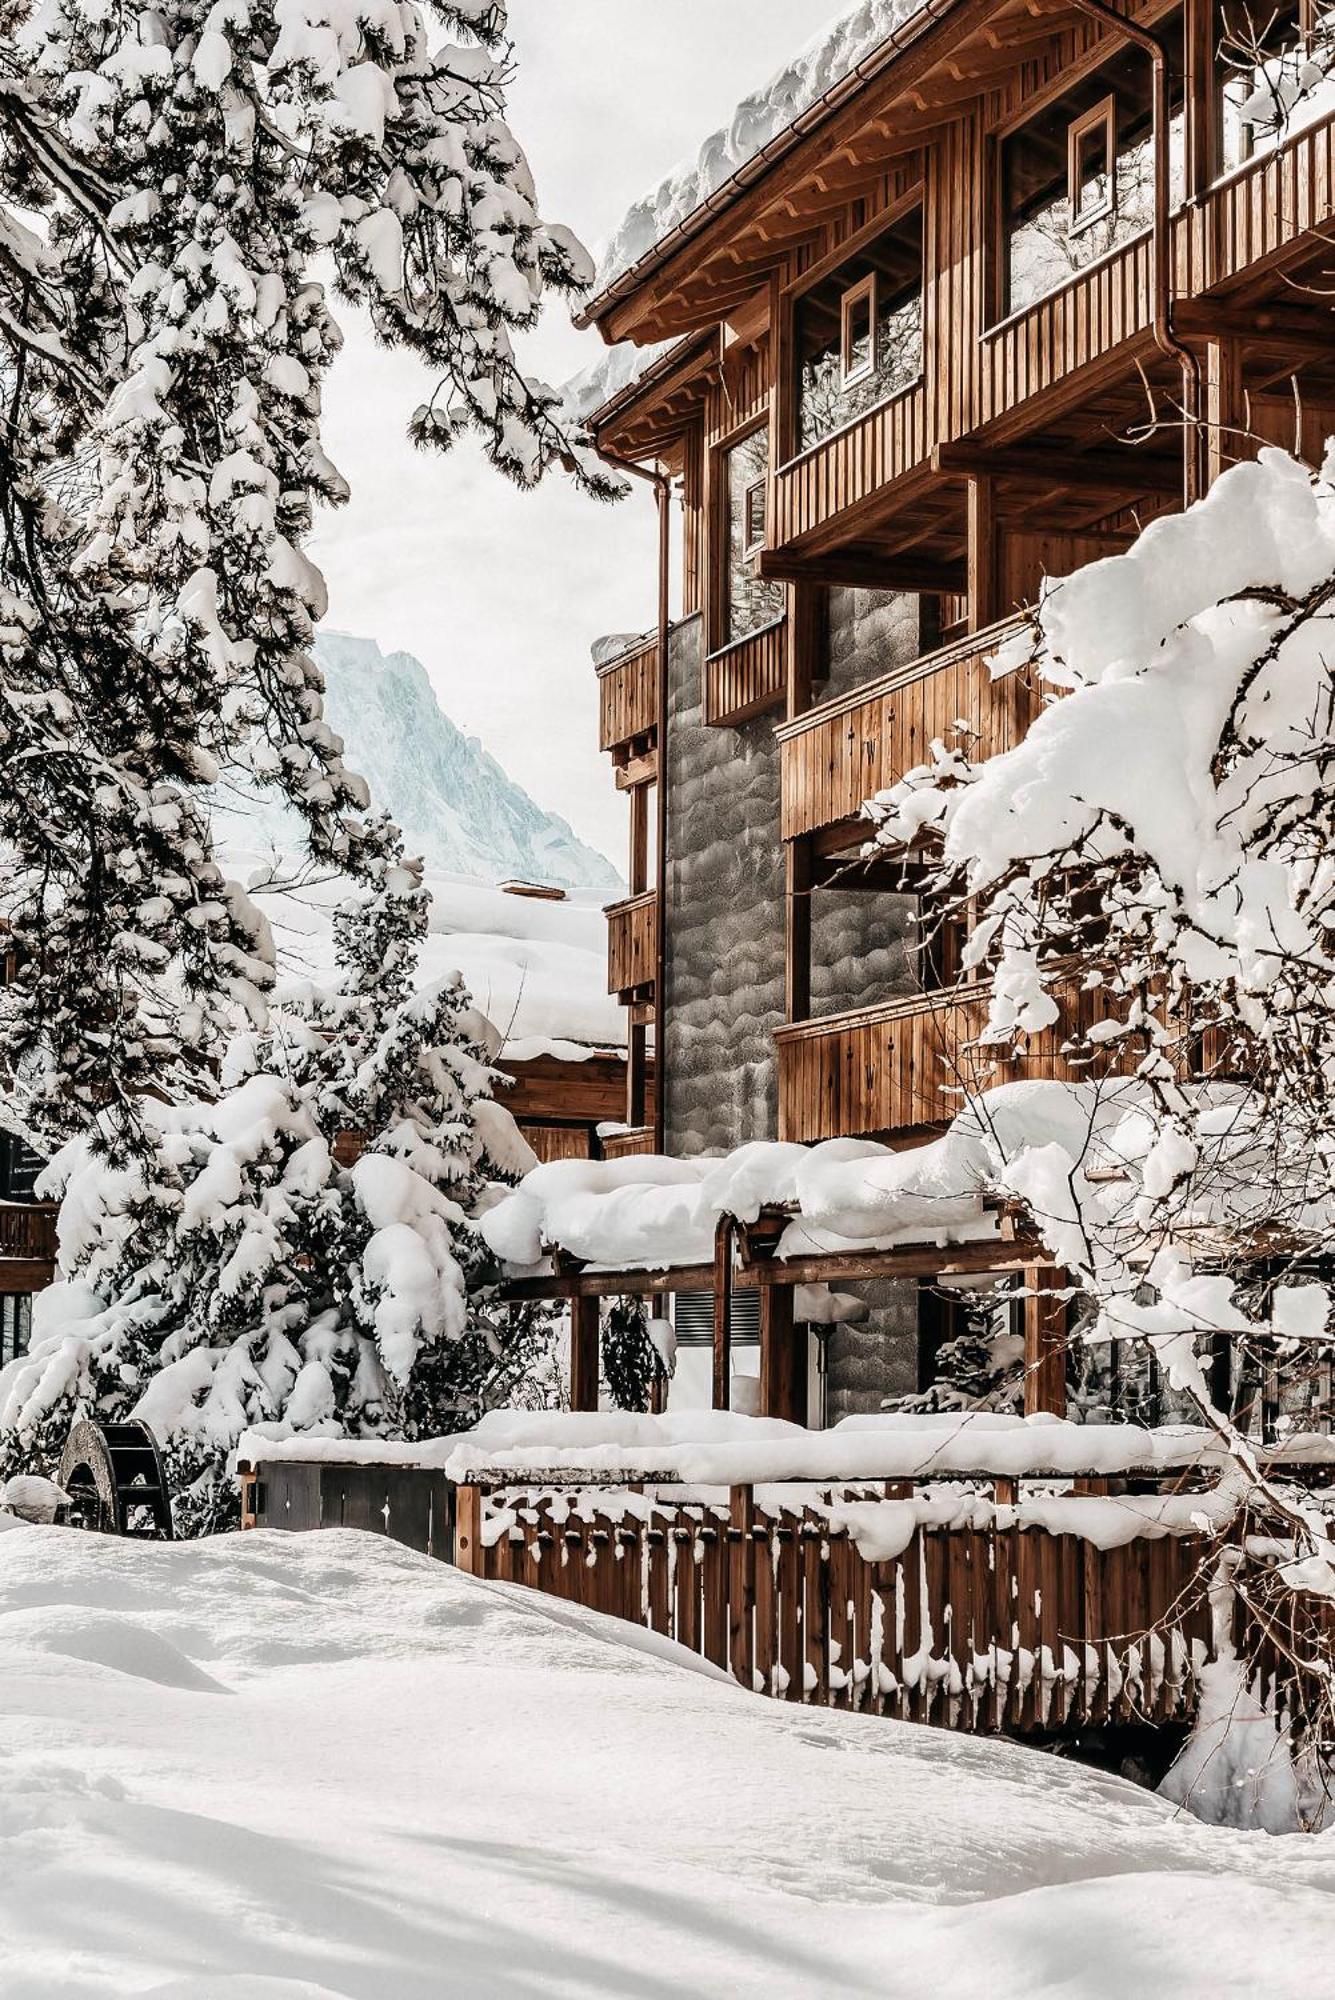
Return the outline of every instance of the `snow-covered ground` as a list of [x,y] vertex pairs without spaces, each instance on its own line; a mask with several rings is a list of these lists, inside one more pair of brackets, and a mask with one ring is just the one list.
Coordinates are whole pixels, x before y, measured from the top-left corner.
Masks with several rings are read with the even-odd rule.
[[667,2000],[673,1995],[1090,2000],[1299,2000],[1328,1991],[1335,1929],[1335,1843],[1210,1831],[1133,1786],[1018,1747],[760,1700],[642,1644],[630,1629],[455,1572],[363,1534],[253,1534],[176,1547],[137,1545],[54,1529],[18,1527],[0,1537],[0,1844],[0,1990],[5,2000],[150,1994],[167,2000]]

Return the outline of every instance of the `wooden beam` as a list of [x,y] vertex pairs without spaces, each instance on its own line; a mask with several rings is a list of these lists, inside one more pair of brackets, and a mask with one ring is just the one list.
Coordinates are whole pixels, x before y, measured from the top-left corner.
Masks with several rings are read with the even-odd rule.
[[806,1328],[794,1325],[794,1289],[785,1285],[762,1292],[760,1304],[760,1415],[803,1425],[807,1422]]
[[788,1022],[804,1020],[810,1016],[811,996],[812,922],[811,898],[812,880],[812,860],[809,840],[799,838],[785,844],[785,1017]]
[[1021,445],[987,447],[968,443],[943,443],[933,449],[932,464],[940,474],[971,478],[1002,478],[1045,487],[1120,493],[1152,492],[1180,497],[1182,478],[1179,461],[1150,456],[1138,447],[1062,452]]
[[598,1405],[599,1375],[599,1296],[595,1295],[574,1295],[571,1304],[570,1378],[571,1409],[575,1412],[596,1412]]
[[712,1386],[712,1407],[718,1410],[729,1410],[731,1394],[731,1356],[730,1311],[733,1274],[732,1261],[734,1226],[731,1217],[721,1215],[716,1227],[712,1286],[714,1307]]
[[[731,1272],[732,1290],[766,1290],[787,1285],[904,1278],[1002,1274],[1029,1270],[1040,1264],[1046,1253],[1040,1240],[1032,1233],[1018,1232],[1012,1236],[943,1247],[931,1243],[902,1245],[891,1249],[816,1254],[794,1259],[759,1261]],[[718,1271],[714,1263],[666,1270],[577,1271],[505,1281],[500,1294],[506,1302],[705,1292],[715,1289]]]
[[1066,1271],[1049,1266],[1030,1266],[1024,1272],[1025,1288],[1034,1295],[1023,1300],[1024,1344],[1024,1415],[1050,1413],[1065,1417],[1067,1408],[1066,1383],[1066,1357],[1069,1315],[1066,1299],[1051,1295],[1065,1290],[1069,1282]]
[[999,568],[999,540],[993,479],[985,475],[973,475],[968,479],[966,503],[967,581],[967,616],[970,633],[979,633],[997,619],[1000,593]]
[[762,551],[758,562],[763,578],[892,591],[963,592],[967,580],[965,563],[906,556],[886,556],[834,551],[805,555],[789,549]]
[[620,790],[629,790],[657,782],[658,762],[656,750],[629,758],[625,763],[617,767],[615,774],[616,787]]
[[1256,348],[1289,349],[1328,356],[1335,341],[1335,311],[1317,306],[1290,305],[1231,308],[1208,299],[1184,299],[1173,304],[1173,329],[1180,336],[1235,340]]
[[1232,464],[1251,455],[1248,437],[1248,409],[1242,382],[1241,349],[1238,341],[1212,339],[1207,343],[1204,365],[1204,384],[1206,436],[1206,476],[1209,487]]

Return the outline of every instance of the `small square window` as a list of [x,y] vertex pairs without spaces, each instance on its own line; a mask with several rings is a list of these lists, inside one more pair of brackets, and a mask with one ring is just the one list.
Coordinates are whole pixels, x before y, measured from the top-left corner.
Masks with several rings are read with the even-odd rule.
[[876,277],[874,271],[842,294],[841,302],[840,387],[846,389],[873,375],[876,365]]
[[743,496],[743,558],[749,560],[764,548],[766,539],[766,479],[762,477],[749,484]]
[[1114,212],[1116,205],[1116,99],[1111,93],[1068,126],[1068,187],[1072,234],[1076,234],[1095,221]]

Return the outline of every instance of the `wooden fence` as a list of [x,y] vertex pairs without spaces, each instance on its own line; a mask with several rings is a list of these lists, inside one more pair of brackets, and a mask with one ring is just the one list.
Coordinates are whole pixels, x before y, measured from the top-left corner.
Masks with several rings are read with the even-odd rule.
[[[1209,1589],[1228,1539],[1202,1530],[1155,1532],[1153,1492],[1120,1493],[1146,1524],[1118,1547],[1025,1520],[1025,1499],[1052,1486],[982,1475],[947,1487],[905,1481],[840,1487],[688,1488],[663,1481],[616,1485],[591,1474],[454,1484],[441,1470],[403,1465],[288,1461],[241,1467],[244,1527],[353,1527],[388,1535],[485,1579],[518,1584],[655,1631],[731,1673],[744,1687],[793,1702],[853,1709],[972,1732],[1054,1736],[1103,1725],[1185,1722],[1196,1712],[1202,1670],[1217,1652]],[[1288,1592],[1285,1619],[1257,1619],[1236,1600],[1231,1640],[1280,1708],[1301,1713],[1306,1693],[1282,1661],[1285,1642],[1306,1658],[1331,1639],[1332,1606]],[[894,1503],[940,1499],[950,1492],[940,1526]],[[1073,1497],[1117,1508],[1106,1481],[1083,1479]],[[1148,1474],[1115,1485],[1158,1489],[1183,1483]]]

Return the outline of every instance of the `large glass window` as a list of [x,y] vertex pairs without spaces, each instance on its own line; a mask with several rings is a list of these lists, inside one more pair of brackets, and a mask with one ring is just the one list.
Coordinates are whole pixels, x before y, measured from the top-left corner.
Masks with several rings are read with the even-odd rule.
[[1335,88],[1330,73],[1335,63],[1335,9],[1309,0],[1216,0],[1214,24],[1218,117],[1219,168],[1225,172],[1239,166],[1295,128],[1335,111]]
[[[1129,46],[1077,81],[1002,143],[1004,312],[1020,311],[1152,224],[1154,204],[1152,70],[1145,51]],[[1184,93],[1181,16],[1177,13],[1163,26],[1170,53],[1170,205],[1180,203],[1184,188]]]
[[923,274],[922,211],[919,205],[890,227],[870,245],[803,293],[796,306],[795,333],[798,373],[798,447],[805,450],[860,417],[919,379],[923,365]]
[[761,577],[758,558],[765,541],[765,508],[769,467],[769,432],[762,426],[723,453],[726,502],[726,570],[725,629],[721,636],[723,644],[737,641],[782,617],[785,610],[784,584]]

